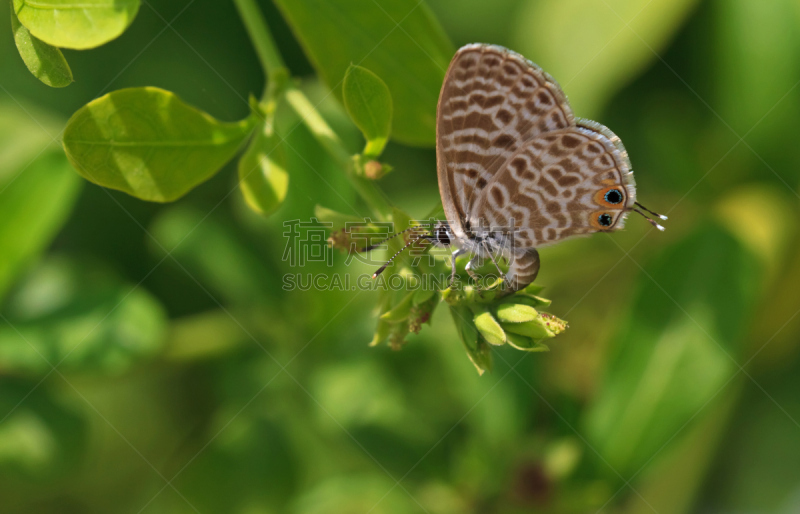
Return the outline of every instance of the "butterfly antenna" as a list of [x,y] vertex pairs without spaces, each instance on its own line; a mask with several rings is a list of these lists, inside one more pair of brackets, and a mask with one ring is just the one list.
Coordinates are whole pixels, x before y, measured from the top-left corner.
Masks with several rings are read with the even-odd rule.
[[636,212],[642,216],[657,229],[663,232],[665,228],[654,220],[650,218],[645,214],[641,211],[635,208],[631,210]]
[[398,232],[386,238],[379,242],[357,250],[359,252],[365,252],[370,251],[380,246],[384,243],[388,241],[417,227],[418,226],[412,226],[400,232]]
[[638,202],[635,202],[635,206],[636,205],[645,211],[649,213],[662,220],[666,220],[669,218],[665,215],[662,215],[648,209]]
[[398,251],[383,265],[372,275],[373,279],[377,278],[392,262],[397,256],[405,250],[411,245],[415,242],[422,238],[423,238],[424,234],[421,234],[412,239],[406,244]]

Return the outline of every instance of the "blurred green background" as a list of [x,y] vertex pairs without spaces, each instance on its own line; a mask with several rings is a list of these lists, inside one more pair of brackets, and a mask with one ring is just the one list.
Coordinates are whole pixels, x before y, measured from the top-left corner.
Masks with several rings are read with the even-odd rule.
[[[347,0],[362,6],[361,28],[386,25],[385,9],[431,9],[454,45],[483,41],[508,46],[540,64],[563,85],[577,115],[604,122],[622,138],[631,156],[642,202],[671,216],[663,235],[635,216],[617,233],[570,241],[542,250],[541,283],[555,313],[571,322],[547,355],[495,350],[495,370],[479,378],[466,356],[445,309],[400,352],[366,346],[374,326],[375,292],[282,290],[284,273],[364,273],[373,269],[334,254],[334,270],[316,261],[299,270],[284,262],[286,220],[311,218],[316,203],[342,212],[363,207],[336,165],[289,112],[281,118],[289,147],[290,188],[286,203],[266,220],[249,211],[237,191],[233,164],[175,204],[151,204],[86,183],[68,166],[57,142],[67,117],[88,101],[120,87],[159,85],[222,120],[239,120],[249,113],[246,97],[263,89],[262,70],[232,3],[152,0],[143,4],[133,25],[117,40],[89,52],[65,51],[77,81],[66,89],[50,89],[31,76],[18,56],[9,29],[0,43],[0,513],[191,512],[329,514],[372,513],[792,513],[800,511],[800,193],[800,157],[795,139],[800,107],[800,2],[790,0],[426,0],[428,4],[382,0]],[[379,182],[394,204],[422,218],[439,202],[433,149],[390,144],[383,158],[396,169]],[[289,68],[354,153],[363,145],[358,132],[322,83],[278,9],[267,0],[260,2]],[[414,31],[398,15],[391,27],[396,38]]]

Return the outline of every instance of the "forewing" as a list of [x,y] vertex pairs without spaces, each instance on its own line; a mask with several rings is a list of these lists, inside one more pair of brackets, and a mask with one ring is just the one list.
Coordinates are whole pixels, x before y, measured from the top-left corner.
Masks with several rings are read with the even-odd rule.
[[[627,153],[618,138],[607,128],[594,122],[579,120],[577,125],[565,130],[543,134],[527,142],[507,160],[479,197],[469,215],[470,226],[514,228],[514,247],[527,248],[551,244],[570,237],[622,228],[627,211],[634,206],[636,194],[630,162]],[[612,204],[606,198],[616,199],[616,195],[606,196],[610,190],[617,190],[620,195],[619,201]],[[610,216],[609,226],[602,226],[598,218],[606,213]]]
[[459,49],[452,61],[445,77],[439,100],[437,115],[437,166],[440,191],[446,215],[457,232],[461,232],[461,224],[484,188],[501,167],[525,142],[542,134],[574,126],[574,117],[563,92],[555,81],[537,66],[520,55],[500,47],[473,43]]

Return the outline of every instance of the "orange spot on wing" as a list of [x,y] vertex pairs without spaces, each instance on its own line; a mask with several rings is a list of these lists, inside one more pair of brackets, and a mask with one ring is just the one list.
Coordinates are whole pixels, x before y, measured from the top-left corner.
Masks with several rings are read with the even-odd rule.
[[[607,209],[616,210],[623,210],[625,207],[627,199],[627,192],[625,188],[617,184],[613,181],[609,181],[614,185],[606,187],[598,191],[594,194],[594,200],[596,204]],[[618,204],[611,204],[605,200],[606,193],[612,189],[616,189],[620,192],[622,199]]]

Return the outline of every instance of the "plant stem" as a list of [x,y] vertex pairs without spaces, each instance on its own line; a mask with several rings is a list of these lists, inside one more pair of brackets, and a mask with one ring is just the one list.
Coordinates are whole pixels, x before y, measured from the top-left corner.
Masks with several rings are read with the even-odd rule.
[[378,188],[372,181],[356,175],[353,160],[339,138],[303,93],[296,88],[289,85],[289,73],[281,56],[277,49],[269,28],[255,0],[233,0],[255,48],[267,78],[267,82],[261,101],[262,105],[271,104],[268,110],[273,109],[279,97],[284,94],[288,103],[295,111],[317,140],[334,159],[345,172],[348,179],[356,191],[369,206],[378,219],[385,220],[390,217],[391,208]]
[[255,0],[233,0],[256,51],[267,79],[264,95],[266,97],[284,83],[288,77],[288,71],[275,43],[265,19]]
[[303,92],[291,86],[285,93],[286,100],[317,140],[345,171],[348,178],[353,186],[362,198],[370,207],[375,215],[382,220],[388,219],[391,213],[391,208],[375,184],[368,179],[355,175],[353,159],[343,146],[341,140],[322,117]]

